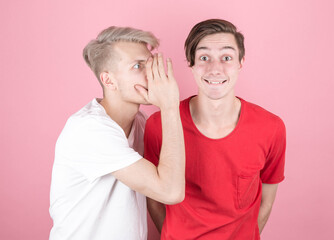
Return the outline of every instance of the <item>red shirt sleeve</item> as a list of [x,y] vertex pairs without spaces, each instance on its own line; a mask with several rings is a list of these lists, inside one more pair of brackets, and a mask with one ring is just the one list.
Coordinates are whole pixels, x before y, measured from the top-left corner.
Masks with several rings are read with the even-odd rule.
[[280,182],[284,180],[285,151],[286,149],[286,131],[285,126],[282,120],[278,119],[276,126],[275,134],[274,134],[270,148],[267,156],[265,165],[261,172],[261,179],[263,183],[271,184],[275,184]]
[[145,129],[144,138],[144,158],[150,161],[157,166],[159,162],[160,150],[161,150],[162,136],[161,119],[160,112],[156,112],[158,113],[155,113],[147,120]]

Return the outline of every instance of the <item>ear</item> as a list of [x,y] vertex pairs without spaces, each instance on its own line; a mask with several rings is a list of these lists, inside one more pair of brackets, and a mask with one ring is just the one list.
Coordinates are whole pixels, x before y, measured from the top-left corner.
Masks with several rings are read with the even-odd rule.
[[194,66],[194,65],[190,67],[190,65],[188,65],[188,66],[193,74],[194,74],[194,68],[193,70]]
[[117,89],[117,85],[116,82],[111,73],[107,72],[101,72],[100,75],[100,80],[103,85],[106,89],[115,90]]
[[245,57],[244,57],[240,60],[239,65],[239,70],[241,70],[243,66],[244,60],[245,62]]

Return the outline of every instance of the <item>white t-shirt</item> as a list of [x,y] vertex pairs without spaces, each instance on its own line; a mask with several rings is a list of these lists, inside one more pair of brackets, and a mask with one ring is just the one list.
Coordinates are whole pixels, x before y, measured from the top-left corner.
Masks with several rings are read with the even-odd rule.
[[112,172],[130,165],[142,158],[143,150],[143,134],[146,117],[140,112],[136,115],[128,140],[122,128],[107,115],[103,107],[95,99],[69,118],[56,144],[55,158],[52,175],[50,199],[50,214],[54,223],[50,233],[50,240],[99,240],[124,239],[137,240],[147,239],[146,204],[146,200],[144,196],[134,191],[113,177]]

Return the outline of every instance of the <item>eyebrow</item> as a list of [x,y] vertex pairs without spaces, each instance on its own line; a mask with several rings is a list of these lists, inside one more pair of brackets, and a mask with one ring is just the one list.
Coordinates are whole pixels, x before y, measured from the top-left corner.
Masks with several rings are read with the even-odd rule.
[[146,63],[147,60],[139,59],[133,61],[129,64],[140,63]]
[[149,58],[154,56],[151,54],[150,55],[146,60],[145,57],[140,57],[137,59],[131,62],[132,63],[146,63]]
[[[221,48],[218,50],[230,49],[236,51],[236,49],[234,47],[230,46],[225,46]],[[210,48],[206,47],[200,47],[196,49],[196,51],[199,50],[210,50]]]

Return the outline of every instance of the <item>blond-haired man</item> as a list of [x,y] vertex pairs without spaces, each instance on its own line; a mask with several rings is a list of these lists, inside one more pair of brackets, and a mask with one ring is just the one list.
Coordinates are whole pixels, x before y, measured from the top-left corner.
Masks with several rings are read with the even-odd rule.
[[[184,175],[185,164],[183,134],[179,112],[179,94],[177,84],[173,76],[171,60],[167,60],[167,75],[164,70],[162,54],[151,55],[151,50],[158,46],[158,41],[151,33],[129,28],[110,27],[101,32],[96,39],[91,41],[83,51],[84,59],[97,77],[103,89],[103,99],[94,99],[79,111],[70,117],[57,141],[52,177],[50,214],[54,222],[50,235],[50,239],[92,240],[107,239],[147,239],[146,212],[146,203],[144,195],[166,204],[174,204],[183,200],[185,184]],[[161,109],[164,140],[161,151],[160,163],[157,167],[142,157],[143,149],[143,134],[145,117],[139,110],[140,104],[154,104]]]

